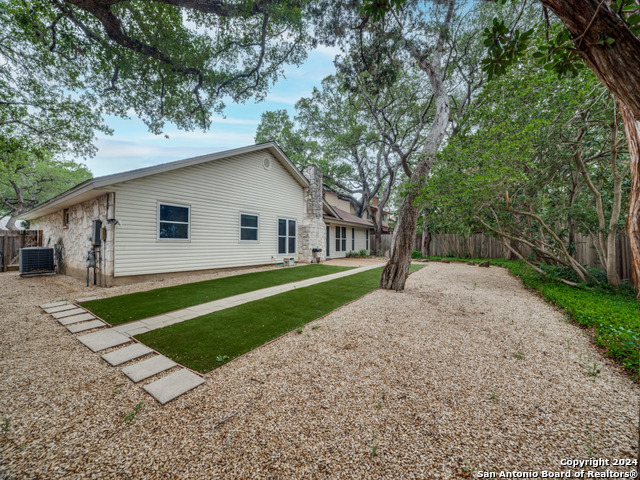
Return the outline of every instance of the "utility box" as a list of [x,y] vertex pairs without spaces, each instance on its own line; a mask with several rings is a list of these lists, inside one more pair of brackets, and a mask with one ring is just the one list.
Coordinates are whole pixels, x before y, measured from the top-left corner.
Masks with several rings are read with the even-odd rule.
[[94,220],[93,223],[92,227],[91,242],[93,246],[100,246],[102,241],[101,238],[102,221],[100,220]]
[[19,270],[21,275],[47,273],[55,273],[54,254],[53,248],[41,247],[28,247],[19,250]]

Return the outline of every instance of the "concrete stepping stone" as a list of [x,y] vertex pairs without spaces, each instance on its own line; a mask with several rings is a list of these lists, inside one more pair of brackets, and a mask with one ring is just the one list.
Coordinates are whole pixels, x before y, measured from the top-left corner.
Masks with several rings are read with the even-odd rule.
[[82,313],[84,314],[75,315],[58,319],[58,321],[60,324],[65,326],[83,321],[95,319],[96,317],[89,313]]
[[67,326],[67,329],[72,333],[77,333],[88,330],[96,328],[105,327],[105,323],[99,320],[94,320],[92,321],[78,323]]
[[46,313],[51,313],[49,314],[60,312],[77,308],[77,306],[72,304],[68,304],[66,305],[51,307],[49,307],[44,309]]
[[80,298],[76,299],[77,304],[78,303],[87,302],[89,301],[96,300],[100,299],[100,297],[94,296],[90,297]]
[[128,336],[113,330],[114,329],[107,329],[77,337],[78,340],[94,352],[121,345],[129,342],[132,340]]
[[161,355],[158,355],[126,367],[122,369],[123,373],[129,377],[134,383],[136,383],[176,366],[177,364],[168,358]]
[[186,369],[181,369],[163,378],[142,387],[151,395],[163,405],[205,382],[203,378]]
[[66,317],[83,313],[86,313],[86,310],[79,308],[76,307],[75,309],[66,310],[61,312],[52,313],[51,315],[56,319],[58,319]]
[[103,359],[113,366],[116,366],[143,356],[153,352],[151,348],[139,343],[136,343],[127,347],[102,355]]
[[38,306],[43,309],[44,309],[52,307],[60,306],[64,305],[68,305],[70,303],[67,301],[56,301],[58,302],[53,302],[40,305]]

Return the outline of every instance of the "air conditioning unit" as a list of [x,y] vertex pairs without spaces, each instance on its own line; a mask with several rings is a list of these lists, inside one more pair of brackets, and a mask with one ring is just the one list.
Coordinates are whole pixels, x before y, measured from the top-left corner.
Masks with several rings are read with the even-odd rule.
[[54,255],[54,249],[46,247],[29,247],[20,249],[19,254],[19,271],[21,275],[30,274],[47,273],[51,273],[55,272]]

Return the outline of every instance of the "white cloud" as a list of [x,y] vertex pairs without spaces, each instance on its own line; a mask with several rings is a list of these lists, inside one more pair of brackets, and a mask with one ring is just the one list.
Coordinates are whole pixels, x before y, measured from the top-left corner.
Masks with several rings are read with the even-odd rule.
[[289,105],[295,105],[302,95],[298,95],[284,96],[270,94],[266,97],[269,102],[278,103]]
[[318,47],[312,51],[324,55],[326,55],[331,57],[331,59],[335,58],[335,56],[340,54],[343,53],[341,48],[336,46],[332,46],[318,45]]
[[256,120],[250,119],[228,118],[213,118],[212,123],[228,124],[239,125],[257,125],[259,122]]

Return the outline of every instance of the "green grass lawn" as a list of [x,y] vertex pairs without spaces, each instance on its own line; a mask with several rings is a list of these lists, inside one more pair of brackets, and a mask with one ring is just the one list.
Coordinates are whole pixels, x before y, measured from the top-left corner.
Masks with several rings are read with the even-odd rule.
[[[380,278],[382,267],[324,283],[291,291],[217,312],[136,336],[142,342],[179,363],[199,372],[205,373],[239,356],[327,314],[341,306],[362,296],[377,288]],[[419,269],[423,265],[412,265],[411,272]]]
[[353,267],[334,266],[319,264],[312,264],[293,268],[278,269],[238,275],[140,292],[103,299],[85,302],[80,305],[113,325],[117,325],[224,298],[260,289],[348,270]]
[[[513,261],[502,259],[491,259],[490,264],[507,268],[511,273],[520,278],[526,286],[541,293],[546,300],[562,308],[579,324],[594,329],[594,341],[605,348],[609,356],[617,360],[638,377],[638,350],[640,321],[639,310],[639,303],[633,288],[627,285],[617,293],[606,286],[599,286],[592,284],[579,287],[573,287],[543,276],[536,272],[522,261]],[[465,262],[473,260],[447,257],[451,260]],[[553,267],[544,267],[550,272],[548,276],[553,277]],[[436,260],[443,257],[429,257]],[[472,259],[477,262],[483,259]]]

